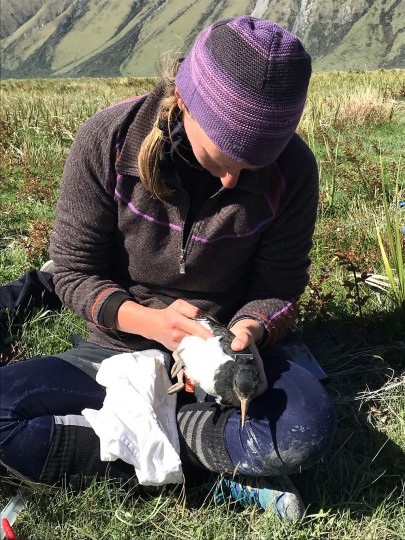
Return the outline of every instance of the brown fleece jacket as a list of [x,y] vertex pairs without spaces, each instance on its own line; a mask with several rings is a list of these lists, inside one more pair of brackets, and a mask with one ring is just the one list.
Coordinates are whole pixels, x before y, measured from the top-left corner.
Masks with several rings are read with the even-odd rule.
[[[269,329],[267,343],[273,343],[294,319],[297,301],[308,281],[309,254],[316,216],[318,193],[317,166],[312,152],[298,135],[294,136],[274,164],[259,170],[243,170],[235,189],[221,188],[204,202],[185,239],[184,228],[189,206],[189,197],[176,171],[165,168],[165,180],[174,192],[163,201],[152,197],[139,179],[138,156],[141,143],[152,127],[163,92],[159,85],[151,94],[110,107],[98,113],[84,124],[77,134],[65,166],[54,228],[51,238],[51,255],[57,268],[54,278],[57,293],[64,303],[87,321],[90,333],[89,340],[102,346],[122,351],[164,347],[141,336],[114,331],[113,322],[120,302],[129,297],[146,306],[161,309],[167,305],[155,295],[160,293],[175,298],[183,298],[230,325],[240,318],[257,318]],[[191,166],[189,175],[196,174]]]

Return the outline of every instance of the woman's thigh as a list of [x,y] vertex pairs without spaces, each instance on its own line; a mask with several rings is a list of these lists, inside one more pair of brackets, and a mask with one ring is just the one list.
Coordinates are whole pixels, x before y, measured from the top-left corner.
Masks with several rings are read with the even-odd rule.
[[105,389],[80,369],[61,359],[53,356],[47,356],[10,364],[0,369],[0,420],[2,424],[17,420],[30,419],[42,416],[53,415],[80,414],[84,407],[101,409],[105,395]]
[[57,357],[49,356],[10,364],[0,369],[0,460],[28,477],[38,479],[48,455],[55,431],[56,418],[80,418],[81,411],[86,407],[98,409],[102,407],[106,390],[80,369]]

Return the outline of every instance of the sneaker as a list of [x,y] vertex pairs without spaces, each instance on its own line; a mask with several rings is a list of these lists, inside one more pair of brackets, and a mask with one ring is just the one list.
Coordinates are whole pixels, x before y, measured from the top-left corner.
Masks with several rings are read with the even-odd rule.
[[232,478],[222,477],[218,479],[214,492],[214,500],[217,505],[222,504],[228,500],[233,500],[241,506],[255,506],[260,509],[272,511],[276,513],[282,518],[288,521],[299,519],[305,514],[305,506],[297,490],[287,476],[267,477],[265,478],[236,476]]
[[44,263],[44,264],[40,269],[41,272],[47,272],[52,274],[54,273],[55,265],[53,261],[54,260],[48,260],[48,261]]

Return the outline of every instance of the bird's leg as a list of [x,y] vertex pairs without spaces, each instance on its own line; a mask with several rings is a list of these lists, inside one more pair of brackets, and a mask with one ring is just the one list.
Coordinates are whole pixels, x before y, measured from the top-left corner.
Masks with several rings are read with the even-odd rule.
[[181,370],[185,368],[184,362],[183,361],[181,357],[181,353],[182,353],[184,349],[176,349],[172,354],[173,358],[175,361],[173,366],[172,367],[171,372],[171,376],[173,377],[177,375],[180,371]]
[[176,393],[182,390],[185,386],[184,379],[185,373],[183,369],[179,369],[181,370],[177,372],[177,380],[179,381],[168,388],[168,394],[172,395],[170,394]]
[[181,391],[185,385],[184,380],[185,376],[184,367],[185,367],[180,355],[182,351],[177,349],[172,353],[173,359],[174,357],[175,362],[171,370],[171,376],[173,377],[177,376],[178,382],[168,388],[168,394],[172,394]]

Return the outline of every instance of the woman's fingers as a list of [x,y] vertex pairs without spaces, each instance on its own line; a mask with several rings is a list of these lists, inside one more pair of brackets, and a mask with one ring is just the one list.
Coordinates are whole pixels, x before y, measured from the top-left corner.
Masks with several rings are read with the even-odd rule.
[[194,318],[198,317],[200,312],[198,307],[195,306],[186,301],[181,299],[177,299],[165,309],[173,309],[186,317],[190,318]]
[[211,332],[197,321],[192,319],[199,316],[199,309],[183,300],[177,300],[163,310],[154,310],[154,316],[157,322],[152,327],[153,339],[161,343],[170,350],[175,350],[180,344],[184,337],[192,335],[207,339],[213,336]]

